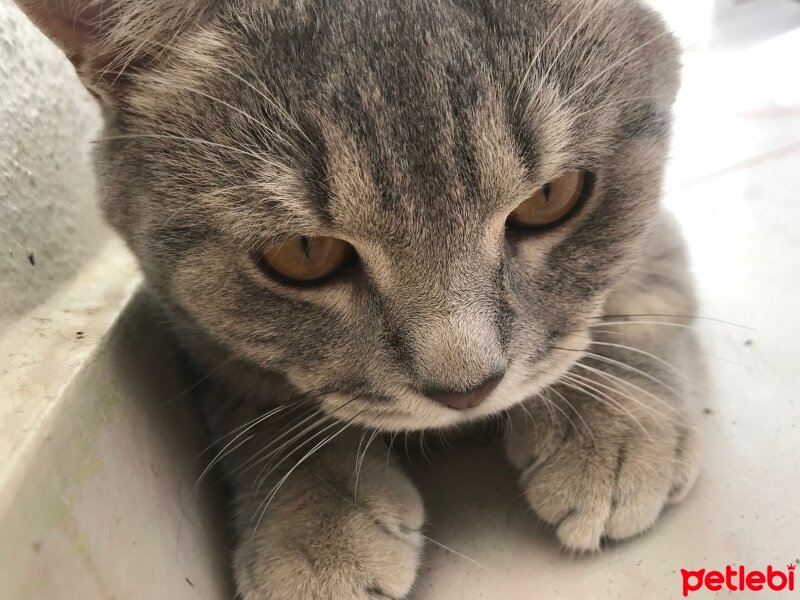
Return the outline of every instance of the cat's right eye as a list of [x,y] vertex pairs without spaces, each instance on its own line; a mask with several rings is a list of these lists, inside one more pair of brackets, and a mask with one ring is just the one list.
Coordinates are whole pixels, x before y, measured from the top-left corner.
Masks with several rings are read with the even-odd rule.
[[587,185],[591,179],[589,174],[583,171],[575,170],[566,173],[542,187],[528,199],[519,205],[508,217],[508,225],[519,228],[540,228],[550,226],[560,222],[573,212],[587,194]]
[[257,260],[268,273],[291,283],[302,285],[320,282],[355,262],[357,256],[355,250],[349,243],[334,237],[295,237],[267,248],[260,253]]

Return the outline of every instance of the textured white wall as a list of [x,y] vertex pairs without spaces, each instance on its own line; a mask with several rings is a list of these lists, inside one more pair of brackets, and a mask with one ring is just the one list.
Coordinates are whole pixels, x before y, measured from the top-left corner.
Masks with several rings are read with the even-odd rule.
[[69,61],[28,21],[11,0],[0,0],[0,332],[53,293],[68,280],[97,249],[108,233],[100,219],[95,205],[94,182],[89,162],[90,140],[98,134],[99,112],[92,97],[83,89]]

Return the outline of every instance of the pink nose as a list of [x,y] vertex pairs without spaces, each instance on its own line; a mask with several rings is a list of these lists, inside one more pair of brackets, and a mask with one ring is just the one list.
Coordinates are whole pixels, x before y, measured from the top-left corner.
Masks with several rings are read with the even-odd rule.
[[504,376],[502,374],[497,376],[492,377],[474,389],[465,392],[441,391],[428,394],[431,399],[450,408],[457,410],[463,410],[475,407],[482,403],[498,385]]

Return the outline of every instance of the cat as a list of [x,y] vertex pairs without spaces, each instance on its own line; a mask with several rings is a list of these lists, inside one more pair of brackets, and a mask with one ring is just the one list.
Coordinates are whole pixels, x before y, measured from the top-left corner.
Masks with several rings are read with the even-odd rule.
[[174,323],[175,337],[199,373],[197,391],[218,448],[234,493],[237,542],[232,562],[239,595],[246,600],[405,598],[411,592],[423,549],[424,508],[418,490],[380,441],[383,433],[445,429],[499,415],[507,421],[504,444],[530,506],[570,551],[595,551],[604,539],[623,540],[649,529],[665,507],[684,499],[700,469],[696,417],[704,395],[702,357],[693,352],[695,300],[680,232],[659,202],[679,72],[679,46],[655,11],[634,0],[18,0],[24,12],[63,49],[104,109],[105,129],[95,151],[103,213],[137,257],[149,288]]

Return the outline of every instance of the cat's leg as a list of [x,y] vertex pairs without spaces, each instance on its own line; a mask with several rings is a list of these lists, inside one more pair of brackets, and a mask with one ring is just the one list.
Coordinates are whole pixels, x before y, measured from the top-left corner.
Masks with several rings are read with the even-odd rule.
[[650,248],[650,259],[637,269],[609,300],[605,316],[585,333],[592,339],[584,357],[555,385],[516,409],[505,440],[509,458],[520,469],[521,483],[531,507],[543,519],[556,527],[556,536],[569,549],[596,550],[604,539],[624,539],[649,529],[665,506],[680,501],[689,491],[698,471],[697,417],[704,405],[705,372],[702,352],[698,352],[689,319],[653,316],[625,317],[611,315],[691,315],[694,309],[678,245]]
[[[244,454],[236,451],[242,462],[230,461],[231,480],[235,488],[238,520],[238,540],[234,560],[234,571],[240,597],[244,600],[353,600],[401,599],[408,594],[416,575],[423,543],[421,532],[424,516],[422,501],[418,492],[379,438],[367,448],[370,435],[350,429],[341,432],[322,447],[312,452],[327,436],[341,431],[344,425],[337,423],[326,432],[303,444],[290,456],[291,446],[286,448],[270,462],[247,463],[248,455],[271,446],[282,431],[261,427],[256,439],[248,441],[249,450]],[[277,464],[274,473],[264,477]]]

